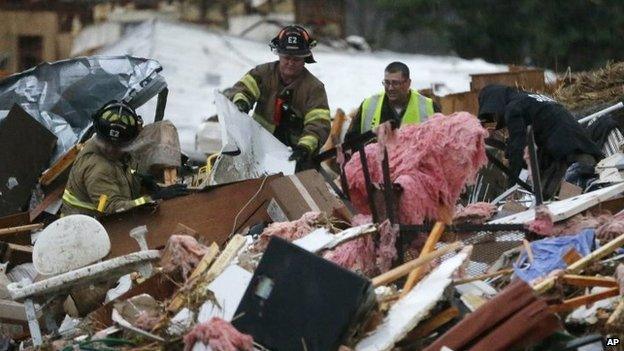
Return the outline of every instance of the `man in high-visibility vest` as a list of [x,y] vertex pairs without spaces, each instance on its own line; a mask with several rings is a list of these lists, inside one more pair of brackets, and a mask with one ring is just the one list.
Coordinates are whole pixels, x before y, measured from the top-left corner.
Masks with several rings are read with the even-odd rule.
[[128,149],[139,134],[142,128],[143,122],[140,116],[136,114],[133,108],[124,102],[113,101],[106,104],[92,116],[96,136],[87,141],[78,155],[70,172],[67,184],[62,198],[63,204],[61,211],[62,215],[81,214],[93,216],[123,211],[159,199],[167,199],[188,193],[185,185],[175,185],[167,187],[158,187],[153,179],[149,187],[153,194],[146,196],[141,195],[141,185],[146,183],[139,175],[133,172],[129,165],[130,157]]
[[354,137],[377,127],[378,125],[387,121],[394,121],[396,126],[404,124],[417,124],[423,122],[430,116],[436,112],[439,112],[432,100],[418,93],[417,91],[410,89],[411,82],[409,68],[403,62],[392,62],[385,69],[383,82],[384,91],[368,98],[363,101],[355,117],[352,121],[346,136],[344,140],[348,140]]

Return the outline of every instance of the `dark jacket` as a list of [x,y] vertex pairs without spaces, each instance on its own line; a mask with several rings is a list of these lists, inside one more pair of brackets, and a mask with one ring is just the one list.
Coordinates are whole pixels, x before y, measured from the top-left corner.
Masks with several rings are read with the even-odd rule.
[[522,168],[524,148],[527,144],[527,127],[532,125],[536,144],[540,152],[555,161],[570,162],[571,156],[582,154],[590,154],[598,160],[603,157],[599,147],[593,142],[585,131],[565,108],[549,97],[542,95],[530,93],[510,87],[499,85],[489,85],[482,90],[479,95],[479,119],[484,120],[489,120],[497,122],[497,129],[507,127],[509,134],[506,147],[506,155],[513,175],[518,176]]

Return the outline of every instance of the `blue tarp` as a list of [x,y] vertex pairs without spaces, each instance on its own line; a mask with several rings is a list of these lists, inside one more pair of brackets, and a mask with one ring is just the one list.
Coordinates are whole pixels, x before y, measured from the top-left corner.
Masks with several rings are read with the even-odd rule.
[[544,277],[554,270],[559,269],[565,269],[567,265],[562,257],[573,247],[581,256],[585,256],[593,251],[595,231],[594,229],[585,229],[578,234],[569,236],[562,236],[543,239],[530,243],[534,258],[533,263],[530,263],[526,252],[522,253],[519,259],[514,265],[514,273],[521,279],[528,283],[539,277]]

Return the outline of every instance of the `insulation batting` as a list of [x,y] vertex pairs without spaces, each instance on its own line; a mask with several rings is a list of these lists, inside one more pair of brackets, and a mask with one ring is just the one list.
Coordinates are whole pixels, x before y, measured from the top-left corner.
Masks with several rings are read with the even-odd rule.
[[160,322],[162,316],[150,314],[146,311],[140,311],[133,325],[143,330],[150,331]]
[[253,251],[260,252],[265,250],[272,236],[276,236],[291,242],[305,236],[314,230],[318,224],[324,221],[320,212],[306,212],[300,219],[289,222],[279,222],[271,223],[263,232],[254,245]]
[[340,245],[333,250],[327,252],[322,256],[326,259],[337,264],[342,267],[369,277],[373,277],[374,275],[378,274],[379,270],[375,264],[376,260],[375,246],[371,235],[367,235],[353,240],[348,241]]
[[623,233],[624,233],[624,219],[619,219],[615,216],[612,220],[605,223],[599,227],[596,231],[596,236],[600,241],[602,243],[606,243],[614,239]]
[[530,222],[526,225],[527,229],[537,234],[548,236],[552,235],[554,233],[554,229],[553,216],[548,207],[544,205],[541,205],[535,208],[535,219]]
[[187,235],[172,235],[169,239],[162,254],[161,265],[165,273],[171,273],[181,269],[183,277],[187,278],[208,251],[208,247],[198,242],[194,237]]
[[571,235],[576,234],[583,230],[589,228],[596,229],[603,225],[608,223],[613,220],[613,216],[607,212],[596,216],[589,214],[585,215],[581,214],[576,215],[563,222],[559,222],[555,224],[554,228],[553,235]]
[[[369,277],[372,277],[382,272],[388,271],[391,267],[393,261],[397,258],[397,253],[395,244],[399,229],[398,225],[392,226],[388,219],[378,226],[378,230],[380,238],[377,246],[370,235],[348,241],[336,247],[334,250],[328,251],[323,255],[324,258],[337,264],[344,268],[354,271]],[[371,216],[357,215],[351,220],[353,226],[371,223]]]
[[206,322],[198,324],[184,337],[185,351],[191,351],[197,341],[207,345],[214,351],[253,351],[253,338],[249,335],[241,333],[228,322],[218,317],[214,317]]
[[[403,191],[399,201],[398,211],[400,222],[406,224],[421,224],[426,218],[433,219],[440,218],[439,207],[443,206],[452,210],[464,186],[468,183],[473,182],[478,170],[487,163],[484,140],[488,132],[482,128],[477,118],[466,112],[459,112],[448,116],[436,114],[423,123],[416,125],[405,125],[386,140],[382,139],[388,147],[390,172],[392,182],[401,186]],[[367,202],[366,187],[362,171],[362,165],[359,157],[352,157],[345,167],[346,176],[349,181],[349,193],[356,209],[361,213],[370,214]],[[365,152],[368,160],[372,181],[380,184],[383,179],[379,156],[382,152],[378,143],[366,145]]]
[[497,210],[496,206],[490,203],[486,202],[479,202],[473,203],[465,207],[459,205],[456,210],[453,219],[453,224],[471,223],[476,224],[484,224],[488,220],[495,214]]

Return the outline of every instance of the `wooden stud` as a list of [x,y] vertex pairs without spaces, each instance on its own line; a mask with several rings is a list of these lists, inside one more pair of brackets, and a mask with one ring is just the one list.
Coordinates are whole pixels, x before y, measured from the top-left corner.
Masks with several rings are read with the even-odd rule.
[[[428,237],[426,242],[420,253],[419,257],[422,257],[427,254],[434,250],[436,245],[444,231],[446,226],[444,222],[437,221],[432,229],[431,233]],[[416,284],[421,277],[422,272],[420,268],[415,268],[409,275],[407,280],[404,285],[401,297],[405,296]]]
[[614,278],[610,277],[586,276],[578,275],[566,274],[561,277],[562,281],[570,285],[584,287],[591,287],[595,286],[604,287],[618,287],[618,282]]
[[502,275],[507,275],[513,273],[513,268],[508,268],[510,269],[504,269],[494,272],[480,275],[467,278],[454,280],[453,283],[455,285],[459,285],[479,280],[481,280],[485,279]]
[[35,224],[26,225],[20,226],[0,229],[0,235],[11,234],[30,231],[39,229],[43,228],[44,225],[41,223],[37,223]]
[[569,311],[581,306],[592,303],[611,297],[618,296],[619,294],[619,287],[615,287],[604,291],[599,293],[589,295],[585,295],[570,299],[566,300],[561,304],[550,306],[551,312],[556,313],[562,312]]
[[610,330],[615,331],[620,331],[624,330],[624,297],[621,297],[618,305],[614,311],[610,316],[606,323],[606,327]]
[[410,273],[416,268],[421,266],[429,262],[450,252],[454,251],[463,247],[462,242],[456,242],[445,246],[435,251],[422,255],[417,258],[395,268],[372,279],[373,286],[376,287],[390,283]]
[[84,144],[76,144],[70,149],[56,162],[47,170],[43,173],[39,180],[41,185],[46,186],[50,184],[61,174],[67,169],[72,166],[78,154],[82,148]]
[[459,316],[460,312],[458,308],[453,306],[446,309],[429,319],[423,324],[419,326],[410,332],[406,338],[406,340],[414,340],[425,337],[431,334],[431,333],[458,316]]

